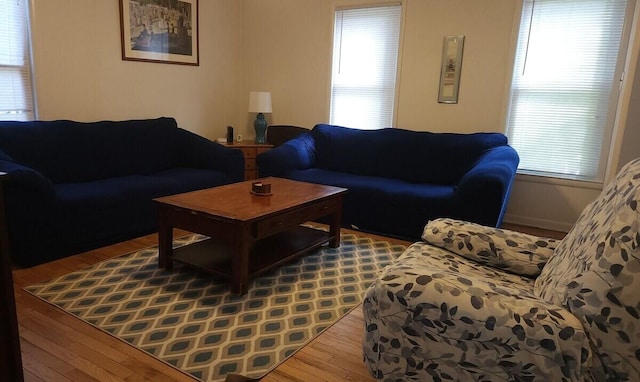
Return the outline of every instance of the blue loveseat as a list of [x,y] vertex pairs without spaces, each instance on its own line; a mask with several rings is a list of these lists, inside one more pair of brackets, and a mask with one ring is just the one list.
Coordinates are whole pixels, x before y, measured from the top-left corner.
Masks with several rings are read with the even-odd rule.
[[413,240],[419,239],[426,222],[437,217],[449,217],[497,227],[501,225],[519,159],[515,150],[507,144],[507,138],[501,133],[480,133],[466,134],[419,132],[393,128],[374,130],[361,130],[323,124],[319,124],[310,131],[258,156],[257,161],[260,176],[274,176],[347,188],[349,192],[343,199],[342,226]]
[[155,207],[152,198],[226,184],[243,180],[244,160],[239,150],[230,149],[178,127],[175,120],[170,117],[144,120],[85,122],[66,121],[0,122],[0,172],[9,173],[5,196],[8,218],[10,251],[13,262],[25,266],[34,265],[154,232],[157,228]]

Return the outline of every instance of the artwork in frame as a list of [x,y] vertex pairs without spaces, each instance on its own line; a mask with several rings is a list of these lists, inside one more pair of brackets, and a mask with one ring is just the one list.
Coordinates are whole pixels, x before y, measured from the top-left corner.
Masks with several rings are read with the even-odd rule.
[[454,104],[458,102],[458,93],[459,89],[464,41],[465,36],[460,35],[458,36],[446,36],[444,39],[440,83],[438,101],[440,103],[447,103]]
[[120,5],[122,48],[122,59],[127,60],[189,65],[199,66],[198,29],[198,0],[120,0]]

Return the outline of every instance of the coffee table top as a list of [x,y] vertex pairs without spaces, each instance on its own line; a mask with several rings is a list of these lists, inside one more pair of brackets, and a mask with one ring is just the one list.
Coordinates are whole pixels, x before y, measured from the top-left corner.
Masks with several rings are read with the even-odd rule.
[[[159,203],[183,208],[233,220],[248,221],[317,201],[347,192],[344,188],[303,182],[273,177],[241,182],[200,190],[157,198],[153,200]],[[271,183],[271,195],[267,196],[251,194],[253,182]]]

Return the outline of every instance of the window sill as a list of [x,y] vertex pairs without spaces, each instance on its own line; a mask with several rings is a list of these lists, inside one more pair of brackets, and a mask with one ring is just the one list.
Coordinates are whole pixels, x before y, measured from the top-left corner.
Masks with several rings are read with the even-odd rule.
[[602,190],[603,186],[603,182],[599,181],[588,181],[584,180],[560,178],[556,177],[542,175],[523,173],[516,173],[516,181],[522,182],[535,183],[554,185],[576,188],[598,190]]

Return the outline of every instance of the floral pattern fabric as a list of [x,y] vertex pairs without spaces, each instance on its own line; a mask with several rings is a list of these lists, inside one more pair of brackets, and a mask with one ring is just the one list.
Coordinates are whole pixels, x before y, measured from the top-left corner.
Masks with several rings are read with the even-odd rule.
[[[367,291],[363,303],[365,322],[363,349],[366,363],[376,378],[385,381],[640,381],[640,217],[637,210],[640,199],[640,158],[625,166],[617,177],[583,213],[572,230],[559,242],[447,219],[436,219],[425,226],[423,241],[410,246],[395,263],[385,269]],[[541,273],[534,278],[544,263]]]
[[583,212],[574,226],[563,240],[535,283],[534,292],[536,296],[550,303],[565,307],[580,319],[589,337],[596,357],[592,373],[602,380],[629,381],[640,381],[640,216],[638,211],[640,200],[640,158],[627,164],[619,173],[615,181],[610,183],[597,198]]
[[474,223],[445,218],[440,218],[430,222],[425,226],[422,237],[425,242],[446,249],[459,255],[479,263],[520,275],[534,277],[538,276],[546,263],[553,253],[559,241],[513,231],[484,226]]
[[465,258],[426,243],[415,243],[406,250],[396,263],[386,268],[366,293],[363,305],[365,318],[364,355],[373,375],[384,381],[408,381],[453,380],[469,381],[532,380],[555,381],[582,380],[591,359],[591,352],[587,338],[578,319],[561,307],[544,302],[533,294],[533,280],[478,264]]

